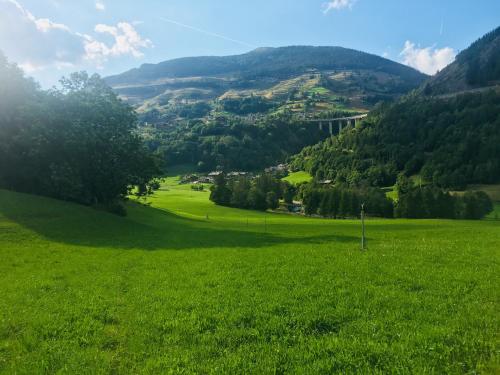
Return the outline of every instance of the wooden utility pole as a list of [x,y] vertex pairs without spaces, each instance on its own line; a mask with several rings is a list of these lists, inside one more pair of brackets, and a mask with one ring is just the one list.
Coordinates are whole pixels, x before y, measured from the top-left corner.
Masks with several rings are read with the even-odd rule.
[[362,251],[365,250],[366,243],[365,234],[365,205],[364,202],[361,206],[361,216],[362,232],[361,245],[361,249]]

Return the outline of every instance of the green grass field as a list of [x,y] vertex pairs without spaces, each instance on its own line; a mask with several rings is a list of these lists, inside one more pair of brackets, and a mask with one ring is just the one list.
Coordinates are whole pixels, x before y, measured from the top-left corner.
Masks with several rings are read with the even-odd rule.
[[312,180],[312,176],[308,173],[304,171],[297,171],[299,172],[294,172],[290,173],[287,177],[283,178],[284,181],[287,181],[292,184],[298,184],[304,182],[308,182]]
[[247,373],[264,374],[287,373],[499,373],[499,279],[500,221],[374,220],[367,221],[368,251],[359,251],[359,223],[355,221],[336,221],[245,211],[215,206],[208,201],[208,192],[195,192],[170,177],[148,206],[130,202],[127,219],[68,203],[0,190],[0,374],[209,373]]

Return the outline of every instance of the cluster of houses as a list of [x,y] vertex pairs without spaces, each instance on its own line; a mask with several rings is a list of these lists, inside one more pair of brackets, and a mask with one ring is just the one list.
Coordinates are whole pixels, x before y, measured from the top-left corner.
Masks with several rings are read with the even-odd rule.
[[[215,171],[205,175],[190,174],[183,176],[180,183],[183,184],[191,184],[195,185],[200,184],[213,184],[216,177],[217,177],[224,173],[221,171]],[[235,172],[230,172],[226,174],[226,177],[230,179],[239,177],[243,176],[247,176],[251,177],[253,176],[251,173],[247,172],[233,171]]]
[[180,182],[182,184],[198,184],[213,183],[213,177],[205,176],[200,176],[196,174],[189,174],[183,176]]
[[234,178],[246,176],[253,176],[253,175],[247,172],[229,172],[227,175],[228,178]]
[[277,174],[287,173],[289,171],[289,167],[288,164],[279,164],[279,165],[266,168],[265,171],[266,173]]
[[263,114],[259,113],[257,114],[249,114],[245,116],[238,116],[241,122],[242,121],[250,124],[254,124],[265,119],[266,116]]
[[[214,183],[215,179],[219,176],[225,172],[219,171],[214,171],[205,175],[197,174],[188,174],[183,176],[181,180],[181,184],[210,184]],[[267,173],[279,176],[285,176],[289,172],[289,168],[288,164],[279,164],[279,165],[270,167],[265,169],[265,173]],[[250,172],[238,171],[232,171],[225,174],[227,179],[233,179],[244,176],[252,178],[256,177],[256,175]]]
[[[206,184],[213,184],[216,178],[225,172],[219,171],[214,171],[205,175],[195,174],[188,174],[183,176],[180,183],[183,184],[190,184],[194,186]],[[293,203],[282,205],[282,209],[291,213],[300,214],[304,214],[304,208],[302,202],[298,201],[293,201]],[[276,175],[282,175],[288,173],[290,167],[286,164],[279,164],[279,165],[271,167],[265,169],[265,173],[270,173]],[[225,174],[226,178],[233,179],[244,176],[251,178],[259,177],[251,172],[233,171]],[[319,182],[323,184],[331,184],[332,180],[326,180]]]

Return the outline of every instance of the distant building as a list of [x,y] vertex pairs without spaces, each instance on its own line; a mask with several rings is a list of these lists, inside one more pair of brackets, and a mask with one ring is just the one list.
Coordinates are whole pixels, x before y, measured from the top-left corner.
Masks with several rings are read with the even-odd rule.
[[236,172],[231,172],[227,174],[227,177],[230,178],[235,178],[243,176],[247,176],[248,174],[248,172],[244,172],[234,171]]
[[221,171],[215,171],[211,172],[207,175],[210,177],[216,177],[221,175],[224,173]]
[[180,183],[183,184],[194,183],[194,182],[199,180],[199,177],[195,174],[189,174],[184,176],[183,176]]
[[289,168],[290,167],[286,164],[278,164],[280,165],[270,167],[265,169],[265,172],[268,173],[277,173],[288,172]]
[[333,180],[322,180],[318,182],[320,183],[318,184],[329,185],[333,183]]
[[209,176],[205,177],[200,177],[198,181],[200,183],[213,183],[214,181],[215,180],[211,177],[207,177]]

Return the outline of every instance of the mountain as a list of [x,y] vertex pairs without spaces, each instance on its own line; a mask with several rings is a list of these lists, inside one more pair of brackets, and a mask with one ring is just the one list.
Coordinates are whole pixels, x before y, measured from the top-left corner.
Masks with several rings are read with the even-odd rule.
[[286,77],[307,72],[311,69],[323,70],[368,69],[382,72],[401,77],[413,82],[421,82],[423,75],[415,70],[408,67],[380,57],[355,50],[339,47],[292,46],[277,48],[259,48],[246,54],[221,57],[190,57],[171,60],[156,64],[145,64],[140,67],[116,76],[108,77],[106,81],[113,86],[135,83],[153,83],[165,78],[180,78],[210,76],[233,76],[245,78],[267,77],[274,77],[279,76]]
[[491,86],[500,84],[500,26],[473,43],[469,48],[461,52],[457,57],[455,61],[429,80],[422,88],[426,95],[434,95],[447,94]]
[[[156,64],[147,64],[119,75],[107,77],[106,82],[122,97],[136,106],[139,113],[155,112],[149,119],[153,122],[163,122],[186,117],[178,107],[198,105],[194,117],[203,117],[211,111],[241,114],[283,111],[308,112],[314,113],[331,110],[367,111],[380,100],[392,100],[419,86],[428,77],[411,68],[381,57],[341,47],[292,46],[277,48],[260,48],[242,55],[218,57],[214,56],[180,58]],[[261,102],[249,109],[239,111],[242,104],[233,102],[247,98],[256,98]],[[224,101],[233,101],[226,106]]]
[[391,104],[381,105],[371,112],[367,119],[354,128],[349,127],[337,137],[333,137],[316,145],[308,147],[292,159],[294,168],[308,171],[319,179],[329,179],[341,184],[358,185],[387,186],[394,184],[398,174],[403,173],[408,176],[419,175],[426,181],[442,187],[460,189],[471,183],[496,183],[500,180],[500,86],[492,86],[499,77],[499,28],[478,40],[458,56],[457,61],[428,81],[419,89]]

